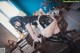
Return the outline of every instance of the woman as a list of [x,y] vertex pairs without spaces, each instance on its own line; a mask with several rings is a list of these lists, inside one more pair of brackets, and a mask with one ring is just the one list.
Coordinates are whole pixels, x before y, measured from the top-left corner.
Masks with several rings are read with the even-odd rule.
[[33,25],[36,25],[35,20],[37,20],[37,16],[27,16],[23,17],[19,16],[14,16],[16,17],[12,17],[10,20],[10,23],[18,30],[22,33],[22,32],[26,30],[26,32],[30,33],[31,36],[34,41],[38,42],[40,40],[37,36],[39,35],[35,32],[35,26]]

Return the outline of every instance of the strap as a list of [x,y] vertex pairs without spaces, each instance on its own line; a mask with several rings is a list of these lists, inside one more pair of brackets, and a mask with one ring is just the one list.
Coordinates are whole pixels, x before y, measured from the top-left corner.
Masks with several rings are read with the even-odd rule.
[[38,16],[38,20],[37,21],[38,27],[40,30],[41,32],[44,28],[40,25],[39,20],[40,16]]

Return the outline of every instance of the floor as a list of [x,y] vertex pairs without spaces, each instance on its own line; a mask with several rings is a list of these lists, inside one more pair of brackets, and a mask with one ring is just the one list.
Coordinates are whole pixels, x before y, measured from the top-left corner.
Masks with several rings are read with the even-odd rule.
[[0,48],[5,48],[6,49],[6,53],[9,53],[8,44],[8,40],[12,40],[16,41],[17,39],[12,33],[11,34],[9,30],[8,32],[8,28],[7,30],[0,22]]
[[[41,49],[41,53],[72,53],[68,45],[67,44],[54,42],[47,41],[47,42],[44,43],[46,44],[43,44]],[[76,45],[74,52],[75,50],[75,53],[77,53],[77,52],[78,50],[79,52],[78,53],[79,53],[80,53],[80,52],[79,49],[80,50],[79,45],[80,47],[80,41],[79,39],[78,41],[78,36],[80,40],[80,33],[80,32],[77,32],[77,33],[73,35],[72,33],[74,40],[74,41],[77,40],[77,42],[75,42],[75,47]]]
[[68,25],[67,31],[68,30],[77,29],[78,32],[80,29],[80,10],[77,9],[80,8],[80,3],[75,3],[70,6],[70,10],[69,11],[65,11],[63,14],[64,19],[67,21]]

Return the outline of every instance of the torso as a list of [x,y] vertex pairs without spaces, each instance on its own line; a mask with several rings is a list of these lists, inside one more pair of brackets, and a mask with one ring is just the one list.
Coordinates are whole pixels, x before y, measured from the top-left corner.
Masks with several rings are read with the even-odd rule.
[[[60,31],[59,27],[58,26],[57,22],[54,23],[54,21],[50,25],[45,28],[41,29],[41,32],[44,37],[48,38],[51,37],[53,34],[58,34]],[[54,25],[55,24],[55,28],[53,27]],[[41,25],[40,28],[42,28]],[[56,23],[56,24],[55,23]],[[40,25],[40,24],[39,24]],[[54,29],[53,29],[54,28]]]

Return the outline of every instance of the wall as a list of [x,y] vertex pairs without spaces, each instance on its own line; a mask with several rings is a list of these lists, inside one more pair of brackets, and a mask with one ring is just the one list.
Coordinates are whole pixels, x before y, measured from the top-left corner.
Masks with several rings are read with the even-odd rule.
[[57,3],[55,2],[52,3],[54,4],[48,4],[47,6],[47,10],[45,11],[43,7],[45,6],[41,6],[41,3],[45,0],[10,0],[12,4],[16,6],[16,7],[24,12],[28,15],[32,15],[35,11],[39,10],[39,8],[42,8],[45,13],[49,11],[49,9],[53,6],[57,6]]
[[12,3],[19,9],[23,11],[29,15],[32,15],[32,13],[38,10],[39,10],[40,6],[40,3],[44,0],[11,0]]

